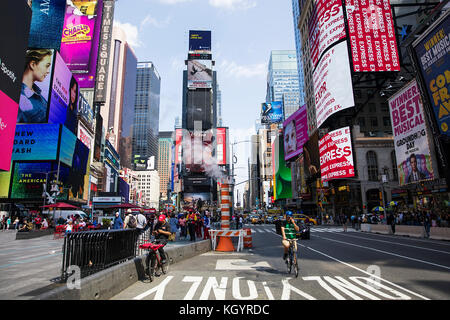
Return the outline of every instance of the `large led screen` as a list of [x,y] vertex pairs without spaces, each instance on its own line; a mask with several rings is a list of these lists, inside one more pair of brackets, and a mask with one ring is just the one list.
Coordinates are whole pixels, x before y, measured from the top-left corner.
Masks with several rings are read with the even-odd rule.
[[303,146],[308,139],[307,126],[307,113],[306,104],[300,108],[287,119],[283,124],[284,140],[285,160],[291,159],[303,152]]
[[196,51],[211,52],[211,31],[204,31],[190,30],[189,33],[189,51],[195,52]]
[[262,103],[261,108],[261,123],[278,123],[283,121],[284,117],[284,113],[283,106],[281,101],[274,101],[272,102],[266,103]]
[[217,164],[220,165],[226,165],[227,163],[227,128],[217,128],[216,143],[216,150]]
[[318,145],[318,129],[316,131],[303,146],[304,164],[304,169],[305,179],[315,178],[313,177],[320,172],[320,157]]
[[336,45],[325,53],[319,62],[313,74],[316,114],[317,127],[319,127],[332,115],[347,108],[354,107],[354,102],[349,60],[348,53],[347,44],[345,41]]
[[66,128],[67,127],[62,126],[61,137],[60,151],[59,158],[61,162],[69,166],[72,166],[73,157],[75,148],[77,141],[77,137],[70,131]]
[[344,18],[342,4],[342,0],[314,0],[312,13],[309,22],[309,39],[311,62],[314,68],[315,68],[321,56],[327,49],[338,41],[346,37]]
[[449,37],[450,31],[450,15],[448,12],[446,17],[430,30],[423,38],[418,40],[418,42],[413,44],[415,54],[417,58],[419,66],[419,71],[423,77],[426,91],[423,93],[428,95],[428,99],[434,112],[434,115],[441,134],[450,137],[450,79],[449,61],[450,57],[450,41]]
[[390,108],[391,120],[393,130],[395,151],[398,169],[399,184],[403,185],[411,183],[434,178],[425,117],[423,111],[423,107],[417,82],[413,80],[388,100]]
[[399,57],[394,26],[390,4],[390,0],[367,1],[353,0],[346,0],[346,6],[348,30],[354,71],[361,72],[400,71],[400,66]]
[[345,127],[329,132],[323,137],[319,141],[320,166],[321,172],[321,178],[322,182],[330,181],[336,179],[355,177],[353,156],[350,127]]
[[188,68],[187,72],[188,78],[188,88],[212,88],[213,77],[212,66],[212,61],[208,60],[188,60]]
[[14,136],[16,127],[16,123],[18,110],[18,104],[14,101],[2,91],[0,89],[0,144],[2,147],[2,155],[0,158],[0,170],[10,171],[11,157],[13,152],[14,140]]
[[274,193],[274,200],[284,199],[288,199],[292,198],[292,183],[291,185],[292,176],[291,169],[286,166],[284,151],[284,144],[281,136],[278,136],[272,145],[273,154],[272,155],[273,163],[272,161],[273,169]]
[[54,57],[54,50],[50,49],[31,49],[26,51],[24,71],[22,79],[22,86],[19,104],[19,109],[17,119],[17,123],[46,123],[47,119],[51,78],[51,74],[53,69]]
[[61,41],[61,36],[63,28],[66,5],[66,0],[32,0],[32,17],[29,36],[28,47],[33,48],[50,48],[58,50],[60,49]]
[[39,161],[47,160],[50,161],[56,160],[57,156],[57,151],[59,139],[60,125],[50,124],[18,124],[16,127],[12,156],[12,161],[40,160]]

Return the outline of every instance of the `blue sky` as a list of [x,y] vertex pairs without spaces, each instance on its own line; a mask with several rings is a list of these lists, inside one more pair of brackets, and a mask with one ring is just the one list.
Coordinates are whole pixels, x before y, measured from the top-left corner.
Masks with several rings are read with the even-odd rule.
[[[153,61],[162,78],[160,108],[160,131],[172,131],[176,115],[181,117],[182,71],[186,68],[183,61],[187,58],[189,30],[211,30],[213,59],[216,63],[215,68],[222,93],[222,114],[225,126],[230,127],[231,141],[249,140],[250,135],[255,133],[255,120],[260,112],[260,104],[265,101],[266,91],[267,67],[271,50],[295,50],[294,31],[291,0],[274,1],[270,0],[117,0],[114,19],[125,31],[139,61]],[[239,161],[236,167],[247,167],[249,144],[243,143],[235,146],[235,151]],[[236,173],[244,179],[247,175],[247,169],[236,169]]]

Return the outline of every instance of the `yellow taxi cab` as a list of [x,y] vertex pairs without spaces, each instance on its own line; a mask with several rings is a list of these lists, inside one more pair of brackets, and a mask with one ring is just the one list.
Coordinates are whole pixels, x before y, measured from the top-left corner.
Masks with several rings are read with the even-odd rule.
[[259,215],[252,214],[249,218],[250,218],[250,222],[253,224],[262,224],[262,221]]
[[317,221],[314,219],[310,217],[303,214],[293,214],[294,219],[303,221],[308,225],[317,225]]

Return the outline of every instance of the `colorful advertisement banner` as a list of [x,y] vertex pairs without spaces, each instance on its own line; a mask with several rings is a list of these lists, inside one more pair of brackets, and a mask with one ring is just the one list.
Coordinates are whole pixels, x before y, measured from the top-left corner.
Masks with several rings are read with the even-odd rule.
[[380,0],[376,1],[362,0],[346,0],[346,9],[349,34],[349,40],[352,54],[353,66],[355,72],[400,71],[400,64],[397,43],[390,3],[390,0]]
[[198,51],[207,52],[211,52],[211,31],[204,31],[190,30],[189,33],[189,51],[194,52]]
[[18,109],[18,103],[14,101],[2,91],[0,89],[0,144],[2,147],[2,155],[0,158],[0,171],[2,170],[9,171],[13,152],[15,131],[16,129],[16,124]]
[[54,50],[50,49],[31,49],[33,50],[26,50],[24,71],[22,79],[22,86],[19,104],[19,110],[17,118],[17,123],[46,123],[47,121],[50,88],[54,59]]
[[318,173],[320,172],[320,157],[318,145],[318,129],[303,146],[304,164],[304,168],[305,180],[312,178]]
[[318,128],[332,115],[347,108],[354,107],[354,102],[353,91],[347,45],[345,41],[336,45],[325,53],[313,73],[314,88],[316,112],[316,119]]
[[284,117],[284,113],[283,106],[281,101],[273,101],[275,102],[263,103],[262,102],[261,113],[261,123],[278,123],[283,121]]
[[391,120],[393,131],[395,150],[398,168],[399,184],[403,185],[430,179],[434,179],[430,149],[428,141],[428,136],[423,107],[417,82],[413,80],[388,100],[390,108]]
[[292,198],[292,186],[291,182],[292,178],[291,169],[287,167],[284,158],[285,158],[284,151],[284,144],[282,141],[282,136],[277,136],[277,137],[272,145],[272,159],[274,185],[274,200],[284,199],[288,199]]
[[307,114],[306,104],[301,107],[294,113],[285,121],[283,123],[284,140],[285,160],[291,159],[303,152],[303,146],[308,139]]
[[419,70],[424,80],[426,91],[440,131],[445,136],[450,137],[450,85],[450,72],[449,68],[450,50],[450,41],[449,37],[450,31],[450,15],[447,11],[445,18],[436,25],[424,38],[413,44],[413,46],[419,65]]
[[216,143],[217,141],[216,145],[217,151],[216,149],[217,164],[220,165],[226,165],[227,163],[227,128],[217,128]]
[[188,60],[188,67],[187,71],[188,83],[188,88],[212,88],[213,77],[212,66],[212,61],[208,60]]
[[337,179],[354,177],[355,175],[353,156],[351,141],[351,132],[349,126],[329,132],[319,140],[319,151],[320,159],[321,179],[323,183],[331,180]]
[[49,116],[48,123],[57,123],[64,124],[72,133],[77,134],[77,125],[78,101],[80,94],[78,84],[59,53],[56,53],[51,96]]
[[313,3],[313,8],[310,20],[309,21],[309,39],[311,62],[314,70],[322,54],[330,47],[338,41],[346,37],[345,27],[342,3],[342,0],[315,0]]
[[28,45],[29,48],[51,48],[56,50],[60,50],[61,40],[61,36],[63,28],[66,6],[66,0],[33,0],[32,5],[32,15]]
[[34,160],[45,161],[43,160],[53,161],[57,159],[57,151],[59,139],[60,125],[56,124],[18,124],[15,131],[14,144],[12,151],[12,161],[23,161]]

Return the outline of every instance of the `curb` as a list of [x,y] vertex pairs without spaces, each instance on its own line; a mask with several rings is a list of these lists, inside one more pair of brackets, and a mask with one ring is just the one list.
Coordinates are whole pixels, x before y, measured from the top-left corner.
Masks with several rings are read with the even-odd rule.
[[[81,279],[79,289],[69,289],[67,285],[62,284],[62,286],[35,297],[31,300],[108,300],[138,281],[145,278],[145,255],[143,255],[107,269],[82,279]],[[211,251],[211,240],[204,240],[183,246],[167,248],[165,251],[172,264],[188,259],[203,253]]]

